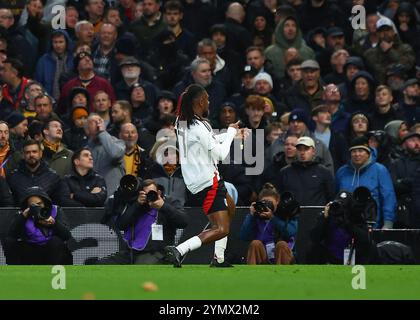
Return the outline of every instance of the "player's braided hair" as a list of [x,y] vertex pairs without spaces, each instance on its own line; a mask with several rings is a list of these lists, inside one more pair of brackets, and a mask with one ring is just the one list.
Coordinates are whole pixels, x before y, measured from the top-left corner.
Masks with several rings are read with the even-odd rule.
[[201,86],[196,84],[192,84],[187,87],[185,91],[181,94],[178,101],[177,110],[177,114],[179,118],[179,121],[187,121],[187,127],[189,128],[195,118],[194,109],[193,111],[193,106],[195,99],[199,98],[206,90]]

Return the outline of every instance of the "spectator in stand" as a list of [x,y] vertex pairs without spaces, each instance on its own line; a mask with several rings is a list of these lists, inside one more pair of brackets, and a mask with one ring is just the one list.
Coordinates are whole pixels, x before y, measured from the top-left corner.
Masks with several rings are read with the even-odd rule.
[[23,98],[25,90],[30,80],[23,76],[24,69],[24,65],[19,60],[12,58],[7,58],[3,63],[3,67],[0,71],[0,78],[4,85],[1,92],[0,113],[0,119],[4,119],[13,111],[18,109]]
[[23,145],[27,138],[28,130],[28,120],[21,113],[17,112],[12,112],[6,120],[9,126],[10,132],[10,144],[14,150],[22,150]]
[[29,140],[25,142],[23,149],[23,158],[19,163],[18,167],[12,171],[7,176],[7,180],[15,200],[15,204],[17,205],[22,202],[29,187],[36,186],[42,187],[48,195],[52,198],[54,202],[62,206],[76,206],[76,204],[71,200],[69,191],[67,187],[56,172],[52,170],[42,158],[43,153],[39,142],[33,140]]
[[92,153],[94,161],[94,169],[99,175],[103,176],[106,182],[108,196],[112,195],[118,186],[121,178],[125,174],[124,165],[124,160],[125,146],[123,141],[112,136],[106,131],[105,125],[103,119],[98,115],[94,113],[91,113],[88,118],[85,131],[89,139],[88,146]]
[[130,31],[136,36],[142,50],[142,56],[145,57],[148,55],[150,50],[157,35],[167,28],[164,18],[163,14],[160,12],[161,2],[160,0],[144,0],[143,3],[143,14],[139,19],[132,22],[130,26]]
[[405,119],[406,119],[409,125],[413,125],[416,123],[420,123],[420,83],[418,79],[408,79],[405,83],[402,89],[403,95],[403,99],[399,103],[400,108],[403,110]]
[[241,86],[240,90],[229,98],[229,100],[238,106],[242,106],[245,102],[246,98],[250,95],[254,93],[254,80],[259,71],[250,65],[246,65],[243,69],[241,73]]
[[120,67],[123,78],[116,86],[116,94],[118,100],[125,100],[129,101],[131,94],[133,85],[137,83],[141,85],[144,89],[149,103],[153,106],[156,100],[158,92],[157,88],[153,84],[148,81],[141,78],[142,72],[141,64],[136,58],[132,57],[127,57],[120,62]]
[[304,109],[308,116],[309,116],[313,108],[322,103],[322,97],[324,90],[320,78],[320,68],[318,62],[311,60],[306,60],[301,64],[302,80],[295,84],[286,94],[285,99],[285,103],[289,109],[296,109],[294,108]]
[[52,118],[60,120],[60,118],[53,110],[53,98],[46,93],[42,93],[36,97],[34,101],[36,115],[34,119],[36,119],[42,122],[44,122]]
[[349,57],[349,53],[344,49],[340,49],[336,51],[331,55],[331,57],[330,61],[333,71],[330,73],[325,75],[323,79],[325,83],[333,83],[337,85],[338,85],[345,82],[346,80],[346,76],[344,70],[344,66],[346,63],[347,58]]
[[326,146],[327,146],[333,159],[335,171],[343,165],[348,161],[347,156],[347,142],[345,138],[341,133],[333,131],[331,128],[331,115],[329,111],[329,106],[325,105],[318,105],[312,112],[312,119],[315,123],[314,137],[322,142]]
[[[288,91],[298,83],[302,78],[302,73],[301,68],[302,60],[298,58],[292,59],[286,64],[286,71],[285,76],[278,81],[278,89],[276,95],[277,99],[282,100]],[[274,85],[276,86],[276,82]]]
[[86,107],[82,105],[75,105],[72,109],[70,116],[70,123],[68,128],[64,130],[63,140],[65,145],[71,150],[77,150],[87,145],[88,139],[85,132],[84,128],[86,124],[89,113]]
[[103,120],[106,128],[110,128],[109,127],[112,121],[110,114],[110,112],[112,104],[111,100],[108,94],[104,91],[98,91],[94,97],[93,102],[94,100],[94,112],[98,114]]
[[344,65],[344,72],[346,77],[345,81],[338,86],[340,91],[341,97],[344,101],[347,99],[352,86],[351,87],[351,82],[353,77],[357,72],[362,71],[365,69],[363,61],[360,57],[353,56],[349,56],[351,57],[348,57],[345,64]]
[[8,173],[16,168],[22,158],[21,150],[14,147],[10,142],[10,136],[9,127],[7,123],[0,120],[0,176],[5,177]]
[[170,197],[179,201],[183,207],[187,200],[187,189],[184,182],[179,161],[179,152],[175,146],[169,144],[165,145],[168,141],[168,137],[164,137],[157,140],[150,153],[150,157],[152,161],[146,172],[145,177],[147,179],[153,179],[158,185],[165,195]]
[[349,121],[351,116],[350,114],[344,111],[344,106],[341,99],[341,95],[338,87],[334,84],[328,84],[325,88],[322,98],[325,104],[329,107],[329,111],[332,117],[331,130],[344,134],[345,136],[348,132]]
[[106,184],[104,179],[93,170],[93,158],[89,149],[85,148],[81,148],[72,155],[71,159],[72,165],[72,169],[71,173],[65,176],[64,180],[70,191],[70,196],[76,203],[77,201],[79,207],[103,207],[107,196]]
[[197,48],[197,57],[207,59],[210,63],[212,74],[212,79],[216,80],[225,85],[227,95],[230,95],[236,92],[239,88],[239,84],[237,80],[234,76],[231,69],[221,57],[217,55],[217,47],[215,42],[211,39],[205,38],[198,43]]
[[245,52],[248,47],[252,45],[252,40],[251,36],[249,32],[242,24],[245,19],[245,11],[243,6],[238,2],[230,3],[226,10],[225,15],[225,24],[227,32],[227,45],[232,49],[242,56]]
[[385,83],[385,71],[388,66],[395,63],[400,63],[405,66],[406,70],[410,70],[415,65],[415,55],[411,46],[407,44],[402,43],[399,36],[394,29],[395,27],[390,19],[385,17],[383,17],[378,20],[376,25],[379,41],[378,45],[374,48],[367,50],[364,54],[367,63],[373,71],[376,80],[380,83]]
[[108,81],[115,86],[117,79],[117,75],[119,71],[118,63],[115,57],[116,52],[115,45],[118,35],[116,26],[110,23],[103,23],[100,28],[99,35],[98,33],[99,42],[95,49],[93,50],[92,55],[95,73]]
[[391,176],[393,181],[398,202],[397,219],[395,228],[415,228],[416,226],[412,225],[414,218],[418,216],[418,212],[413,212],[411,205],[414,199],[412,198],[413,192],[413,184],[415,176],[415,172],[420,168],[420,134],[413,132],[405,136],[402,140],[402,145],[404,152],[401,158],[391,164],[390,169]]
[[265,57],[271,62],[273,69],[273,75],[277,80],[283,77],[285,73],[285,66],[284,59],[285,51],[290,48],[296,48],[300,56],[303,60],[314,59],[315,55],[312,49],[306,45],[304,39],[303,41],[302,33],[298,25],[296,18],[291,16],[281,21],[277,26],[274,33],[274,43],[265,50]]
[[87,17],[89,21],[93,25],[94,31],[95,34],[99,33],[103,24],[103,16],[104,14],[105,4],[103,0],[86,0],[84,9],[87,14]]
[[286,137],[290,135],[294,135],[299,138],[305,136],[310,137],[314,140],[315,146],[315,151],[318,161],[330,170],[333,175],[334,171],[333,160],[327,146],[326,146],[319,140],[315,138],[308,128],[310,120],[305,111],[301,109],[294,109],[290,114],[288,119],[289,127],[288,131],[283,135],[273,142],[266,158],[266,163],[272,163],[273,156],[279,152],[284,150],[284,142]]
[[71,41],[66,31],[64,30],[56,30],[51,35],[51,45],[47,52],[38,60],[34,77],[56,101],[58,100],[60,95],[60,88],[59,81],[61,75],[73,69],[73,57],[71,51]]
[[146,170],[146,164],[147,155],[144,149],[140,147],[138,143],[139,139],[139,135],[136,126],[130,122],[128,122],[121,125],[121,129],[119,134],[119,138],[125,143],[125,151],[124,160],[125,170],[125,174],[128,174],[144,178],[144,174]]
[[366,137],[359,137],[352,140],[349,150],[351,154],[351,158],[350,162],[338,170],[336,176],[336,192],[344,191],[353,192],[357,187],[362,186],[368,188],[376,202],[377,206],[377,220],[374,228],[392,229],[395,218],[395,213],[397,206],[396,198],[392,181],[390,174],[386,168],[373,160],[371,154],[372,152],[368,145],[368,141]]
[[27,118],[34,117],[36,116],[34,101],[36,97],[45,91],[41,84],[35,81],[30,81],[26,87],[24,94],[24,98],[21,101],[19,109],[22,114]]
[[[62,89],[60,98],[59,103],[59,110],[60,114],[65,114],[70,109],[67,103],[69,95],[73,87],[83,87],[87,89],[89,93],[90,97],[94,97],[96,93],[100,90],[102,90],[108,93],[111,99],[111,101],[115,101],[115,95],[114,90],[110,83],[105,79],[97,75],[94,70],[93,62],[91,54],[86,52],[80,52],[75,58],[74,62],[74,66],[78,72],[78,76],[70,80],[66,83]],[[91,100],[89,110],[92,111],[93,109],[93,104]]]
[[345,111],[349,113],[361,112],[367,115],[373,112],[374,108],[375,92],[375,81],[373,77],[368,72],[364,71],[358,71],[353,77],[350,85],[350,89],[347,100],[344,102],[345,106]]
[[77,41],[75,42],[82,44],[89,45],[87,46],[92,47],[92,45],[95,39],[95,32],[94,27],[92,23],[86,20],[81,20],[83,21],[78,21],[75,26],[75,32]]
[[301,206],[323,206],[334,198],[334,179],[332,173],[316,159],[315,143],[312,138],[303,136],[296,141],[297,156],[297,160],[280,170],[280,173],[275,185],[281,193],[288,191],[292,193]]
[[65,20],[66,22],[66,26],[65,30],[66,30],[69,36],[72,41],[76,41],[76,33],[75,31],[76,25],[79,20],[79,13],[76,7],[69,5],[67,6],[66,7],[66,16]]
[[361,137],[365,136],[368,131],[370,131],[370,124],[369,120],[365,114],[361,113],[354,113],[351,117],[349,121],[349,132],[346,136],[350,144],[352,140],[357,137]]
[[67,148],[62,142],[63,136],[63,125],[59,120],[55,119],[48,119],[44,124],[43,134],[44,138],[42,141],[43,153],[43,160],[47,162],[50,168],[54,170],[61,178],[70,173],[71,169],[71,159],[73,152]]
[[191,77],[187,76],[174,87],[173,91],[177,99],[190,84],[199,84],[205,88],[209,95],[209,112],[210,118],[213,122],[217,121],[218,109],[222,102],[225,100],[226,94],[225,86],[216,80],[213,79],[210,62],[206,59],[202,58],[196,58],[191,64]]
[[181,2],[177,0],[170,0],[172,1],[167,1],[164,5],[163,13],[165,22],[168,26],[168,29],[174,33],[176,39],[175,44],[177,50],[182,52],[188,56],[192,60],[195,56],[195,42],[196,44],[195,36],[193,33],[186,29],[181,25],[183,18],[183,6]]
[[371,125],[371,130],[383,130],[386,124],[393,120],[404,120],[403,113],[398,109],[398,105],[394,105],[393,102],[392,90],[388,86],[382,85],[378,86],[375,92],[376,93],[375,104],[376,104],[375,111],[369,116]]

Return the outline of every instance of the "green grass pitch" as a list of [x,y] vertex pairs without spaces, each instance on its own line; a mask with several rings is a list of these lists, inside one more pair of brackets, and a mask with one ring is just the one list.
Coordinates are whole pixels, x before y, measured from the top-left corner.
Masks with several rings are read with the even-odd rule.
[[[352,280],[356,275],[352,273],[352,266],[307,266],[303,265],[285,266],[252,266],[238,265],[233,268],[218,269],[200,265],[184,265],[180,270],[169,266],[66,266],[66,290],[52,290],[52,280],[54,276],[51,266],[0,266],[0,299],[85,299],[87,294],[96,299],[131,299],[146,300],[150,299],[187,300],[237,299],[247,300],[270,299],[268,300],[298,299],[420,299],[420,266],[366,266],[366,290],[356,290],[352,289]],[[153,292],[144,291],[142,284],[150,281],[158,285],[158,290]]]

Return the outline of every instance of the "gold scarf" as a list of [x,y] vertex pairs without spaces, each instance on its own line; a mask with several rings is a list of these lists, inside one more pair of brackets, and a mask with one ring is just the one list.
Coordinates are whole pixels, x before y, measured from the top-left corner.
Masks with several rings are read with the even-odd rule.
[[42,142],[45,148],[47,148],[53,152],[54,153],[56,153],[58,150],[60,146],[60,142],[56,143],[50,142],[45,139]]
[[140,151],[141,151],[139,146],[136,146],[132,152],[128,153],[126,153],[124,158],[126,171],[126,174],[130,174],[138,177],[139,169],[141,162]]
[[174,173],[177,168],[177,164],[171,164],[167,163],[163,165],[164,168],[166,172],[169,176],[172,176],[173,172]]
[[[0,149],[0,164],[2,165],[4,164],[3,163],[6,159],[6,157],[9,151],[10,151],[10,146],[8,142],[4,147]],[[4,166],[2,166],[0,169],[0,176],[5,177],[5,171]]]

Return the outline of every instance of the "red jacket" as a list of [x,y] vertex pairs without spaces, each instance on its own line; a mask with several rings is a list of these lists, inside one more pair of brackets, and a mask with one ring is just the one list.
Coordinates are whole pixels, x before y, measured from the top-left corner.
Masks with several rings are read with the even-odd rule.
[[[92,112],[94,111],[93,106],[93,102],[95,94],[99,91],[105,91],[109,96],[113,105],[116,99],[113,87],[111,85],[105,78],[95,75],[91,82],[85,87],[89,93],[90,97],[90,102],[89,111]],[[68,81],[61,90],[61,94],[59,99],[59,103],[58,114],[61,115],[66,114],[71,106],[71,103],[68,101],[70,93],[73,87],[83,87],[82,83],[78,76]]]
[[10,86],[7,84],[4,85],[2,89],[2,93],[3,99],[4,99],[10,103],[10,105],[12,105],[14,110],[17,110],[24,95],[25,90],[27,86],[27,85],[31,80],[27,78],[23,77],[22,78],[21,86],[16,100],[15,101],[10,93]]

